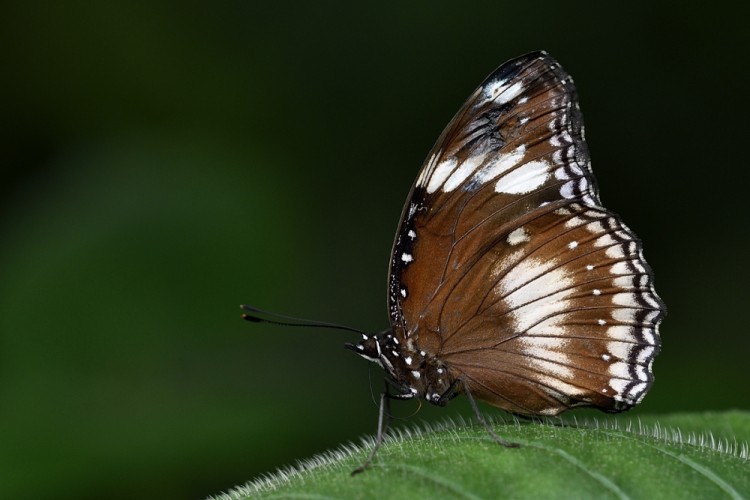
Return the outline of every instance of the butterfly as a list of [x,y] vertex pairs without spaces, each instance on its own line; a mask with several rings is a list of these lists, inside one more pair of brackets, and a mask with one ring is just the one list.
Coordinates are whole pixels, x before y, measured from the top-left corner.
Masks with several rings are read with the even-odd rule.
[[[385,369],[387,383],[381,401],[377,450],[382,438],[388,400],[418,398],[442,406],[458,394],[466,394],[483,424],[475,399],[520,416],[557,415],[573,407],[592,407],[608,412],[623,412],[640,402],[653,384],[652,362],[660,349],[659,325],[667,310],[654,289],[652,271],[643,257],[641,242],[617,215],[602,206],[584,138],[584,128],[573,80],[547,52],[532,52],[502,64],[470,96],[435,143],[419,173],[404,206],[391,257],[388,286],[390,329],[377,335],[363,334],[361,341],[346,347]],[[493,434],[502,445],[514,446]]]
[[[477,417],[495,441],[507,447],[519,446],[500,437],[490,428],[476,404],[476,399],[521,416],[554,416],[574,407],[591,407],[608,412],[622,412],[641,402],[653,383],[652,364],[661,347],[659,327],[667,309],[653,287],[653,273],[643,257],[641,242],[617,215],[602,206],[584,138],[584,125],[573,80],[557,62],[544,51],[526,54],[501,65],[470,96],[439,137],[418,174],[403,209],[391,255],[388,285],[389,329],[376,335],[362,334],[362,340],[345,346],[384,369],[386,385],[381,394],[377,438],[365,462],[353,474],[363,471],[371,463],[387,429],[390,399],[422,399],[441,407],[460,394],[466,395]],[[245,320],[278,322],[259,318],[260,310],[245,305]],[[352,329],[313,321],[305,325]]]

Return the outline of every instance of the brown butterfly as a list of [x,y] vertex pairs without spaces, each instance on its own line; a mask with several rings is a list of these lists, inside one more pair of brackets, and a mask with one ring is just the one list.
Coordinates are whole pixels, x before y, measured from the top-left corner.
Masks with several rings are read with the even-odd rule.
[[[475,398],[515,414],[529,416],[556,415],[571,408],[589,406],[608,412],[625,411],[641,401],[653,382],[652,363],[660,348],[659,325],[667,310],[653,288],[653,273],[643,258],[641,242],[619,217],[601,205],[584,137],[582,117],[571,77],[545,52],[533,52],[504,63],[474,91],[438,139],[416,179],[403,210],[390,261],[388,296],[391,329],[346,346],[386,370],[386,389],[381,395],[377,442],[364,464],[353,473],[363,471],[371,462],[386,433],[389,400],[421,398],[441,407],[461,392],[467,396],[479,420],[498,443],[515,447],[492,432],[477,408]],[[245,306],[247,320],[260,321],[257,309]]]

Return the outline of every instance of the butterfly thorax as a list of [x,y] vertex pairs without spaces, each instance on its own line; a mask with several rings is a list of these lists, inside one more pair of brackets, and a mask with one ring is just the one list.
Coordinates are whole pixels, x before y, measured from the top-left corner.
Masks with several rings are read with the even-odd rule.
[[400,342],[389,330],[380,334],[371,336],[363,335],[363,339],[356,344],[347,344],[346,347],[354,351],[364,358],[381,366],[399,391],[396,397],[400,399],[423,398],[436,405],[443,406],[456,395],[454,379],[444,364],[435,356],[408,343]]

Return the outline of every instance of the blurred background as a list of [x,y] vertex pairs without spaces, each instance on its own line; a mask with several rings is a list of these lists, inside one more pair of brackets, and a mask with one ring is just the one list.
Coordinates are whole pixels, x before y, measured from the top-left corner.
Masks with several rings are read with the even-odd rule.
[[[375,430],[377,411],[370,392],[381,390],[381,373],[341,346],[357,336],[338,331],[285,329],[242,322],[238,305],[244,302],[268,309],[378,331],[386,327],[386,272],[393,236],[407,192],[433,142],[470,92],[500,63],[528,51],[545,48],[574,76],[579,90],[594,167],[606,206],[620,213],[641,238],[669,313],[662,330],[664,348],[655,365],[657,383],[634,415],[750,407],[747,366],[750,332],[741,314],[749,305],[747,174],[749,116],[746,16],[720,9],[645,3],[587,7],[553,1],[383,4],[228,2],[182,2],[163,0],[146,3],[108,2],[9,3],[0,20],[0,53],[3,69],[0,103],[0,498],[201,498]],[[425,408],[408,422],[471,414],[464,397],[443,409]],[[395,411],[406,417],[416,404],[404,403]]]

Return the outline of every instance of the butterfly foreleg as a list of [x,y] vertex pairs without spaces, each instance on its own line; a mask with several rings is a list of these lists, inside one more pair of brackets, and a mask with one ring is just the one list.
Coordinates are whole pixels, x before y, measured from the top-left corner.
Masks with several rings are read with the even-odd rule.
[[394,394],[390,393],[389,389],[392,383],[386,378],[384,391],[380,394],[378,424],[377,432],[374,445],[363,464],[351,473],[352,476],[362,472],[370,466],[378,450],[382,444],[388,429],[389,423],[391,418],[390,403],[391,399],[412,399],[414,395],[410,393],[404,394]]

